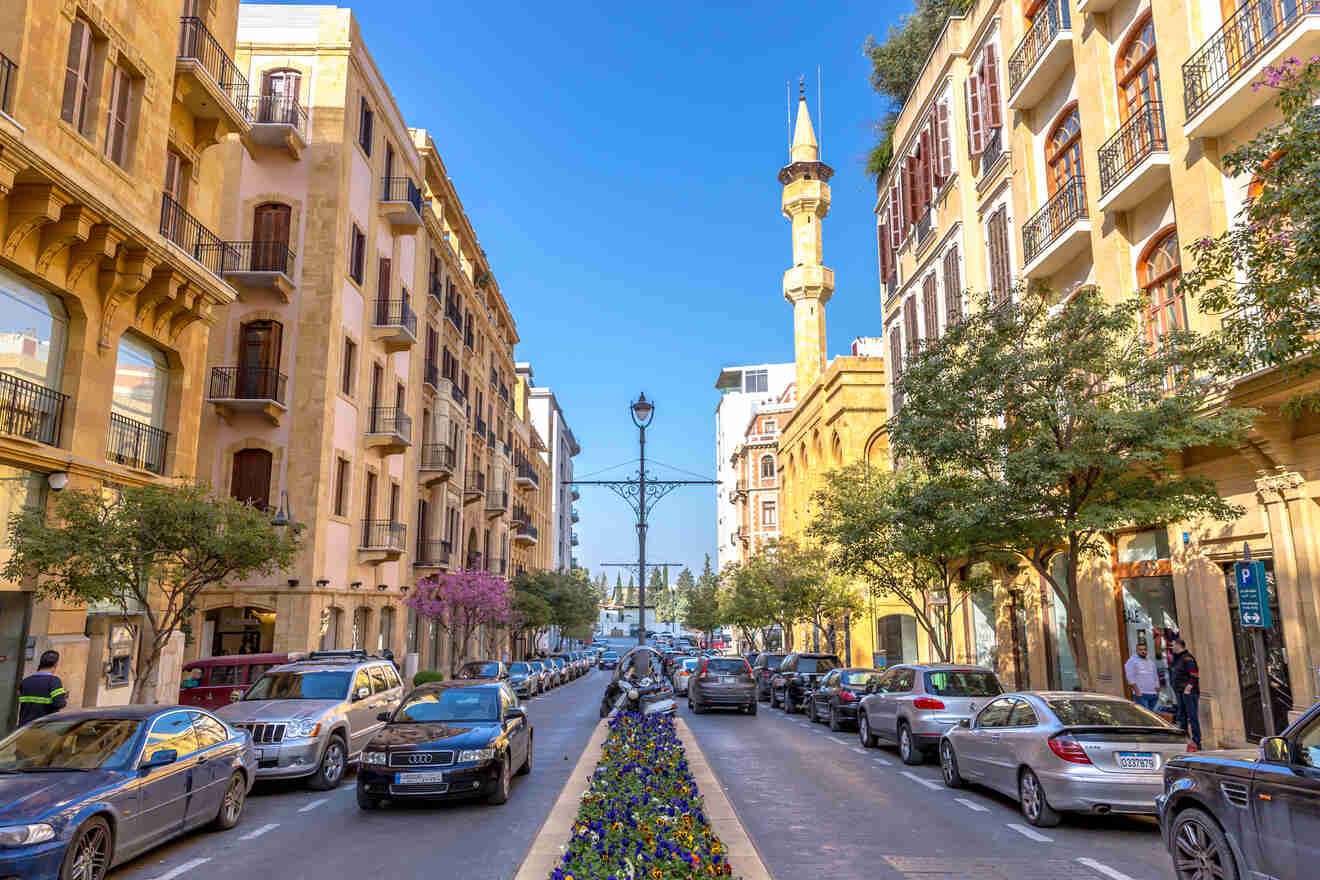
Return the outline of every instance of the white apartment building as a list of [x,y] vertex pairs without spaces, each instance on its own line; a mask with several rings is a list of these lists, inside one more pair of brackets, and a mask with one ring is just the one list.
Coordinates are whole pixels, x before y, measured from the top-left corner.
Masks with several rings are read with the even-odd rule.
[[552,568],[556,570],[566,570],[576,566],[574,556],[577,539],[573,529],[578,517],[572,503],[579,498],[579,492],[572,484],[574,477],[572,460],[581,450],[551,389],[536,387],[530,363],[522,362],[515,365],[516,373],[524,378],[529,389],[528,402],[531,421],[544,440],[549,451],[541,454],[546,461],[553,481],[551,514]]

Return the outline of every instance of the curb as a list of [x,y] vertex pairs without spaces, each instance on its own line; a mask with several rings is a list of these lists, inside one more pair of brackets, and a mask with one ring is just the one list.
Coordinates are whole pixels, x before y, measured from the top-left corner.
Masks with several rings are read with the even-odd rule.
[[582,797],[587,791],[589,778],[600,760],[608,729],[607,722],[601,721],[597,725],[583,752],[535,837],[513,880],[546,880],[562,859],[563,853],[572,833],[572,826],[577,817]]
[[725,846],[729,862],[734,868],[734,876],[744,880],[773,880],[717,778],[684,720],[676,714],[675,719],[677,732],[686,754],[688,764],[705,804],[705,812],[714,832]]

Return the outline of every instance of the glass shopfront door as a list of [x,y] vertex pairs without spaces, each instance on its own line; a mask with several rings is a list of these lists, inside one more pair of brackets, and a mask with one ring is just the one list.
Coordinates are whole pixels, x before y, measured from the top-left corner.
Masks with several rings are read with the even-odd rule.
[[1266,657],[1266,672],[1275,728],[1266,732],[1261,697],[1261,685],[1257,671],[1255,641],[1251,632],[1240,626],[1233,563],[1222,564],[1228,596],[1229,612],[1233,632],[1245,731],[1249,740],[1257,741],[1264,736],[1280,734],[1288,723],[1288,714],[1293,708],[1288,659],[1284,639],[1272,560],[1266,559],[1264,563],[1269,594],[1273,627],[1263,632]]
[[1171,685],[1169,643],[1177,636],[1179,629],[1172,576],[1153,576],[1125,578],[1121,579],[1124,621],[1128,657],[1134,653],[1138,645],[1146,645],[1148,658],[1155,662],[1159,677],[1160,687],[1157,711],[1172,713],[1176,710],[1176,701]]

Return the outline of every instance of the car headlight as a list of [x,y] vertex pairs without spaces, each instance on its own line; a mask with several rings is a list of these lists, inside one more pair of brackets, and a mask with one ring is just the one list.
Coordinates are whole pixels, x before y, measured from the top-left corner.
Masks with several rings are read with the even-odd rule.
[[286,734],[287,736],[299,738],[305,738],[316,737],[319,733],[320,723],[312,721],[291,721],[287,723]]
[[52,839],[56,835],[53,826],[43,823],[34,824],[0,827],[0,846],[16,847],[44,842]]
[[387,765],[387,755],[385,752],[373,751],[366,751],[363,756],[363,760],[365,764],[378,765]]
[[472,762],[482,762],[494,760],[496,753],[494,749],[488,748],[483,749],[467,750],[461,751],[458,759],[459,763]]

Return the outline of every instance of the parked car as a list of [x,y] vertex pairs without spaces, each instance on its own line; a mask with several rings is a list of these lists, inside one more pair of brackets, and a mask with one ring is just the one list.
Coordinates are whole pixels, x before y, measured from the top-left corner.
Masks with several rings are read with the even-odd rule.
[[805,653],[794,652],[785,656],[771,680],[770,707],[782,706],[787,713],[792,714],[802,707],[810,690],[814,689],[815,682],[826,673],[843,665],[834,654]]
[[699,662],[696,658],[683,658],[675,664],[671,679],[672,685],[676,694],[687,694],[689,682],[697,667]]
[[384,727],[367,744],[357,778],[357,800],[362,810],[376,809],[386,800],[425,799],[484,796],[489,804],[504,804],[509,798],[512,774],[529,774],[533,760],[533,727],[508,683],[485,680],[430,682],[411,691],[396,710],[379,714]]
[[249,684],[253,683],[270,668],[289,662],[289,654],[261,653],[218,656],[190,662],[184,665],[178,701],[181,705],[195,706],[214,710],[240,699]]
[[1176,756],[1163,767],[1163,791],[1155,800],[1164,842],[1174,861],[1175,875],[1181,880],[1202,876],[1229,878],[1263,877],[1299,878],[1311,875],[1320,859],[1320,703],[1316,704],[1278,736],[1263,738],[1258,749],[1204,751]]
[[699,660],[687,683],[688,708],[696,714],[700,714],[710,708],[733,708],[750,715],[757,714],[756,684],[751,668],[742,657],[709,657]]
[[501,661],[489,660],[468,661],[459,667],[454,678],[461,680],[473,680],[477,679],[503,681],[509,678],[509,665]]
[[370,659],[360,652],[354,656],[311,659],[271,668],[249,688],[241,700],[219,709],[217,714],[229,724],[249,731],[256,753],[258,778],[307,778],[309,786],[320,791],[337,787],[348,764],[356,760],[363,746],[379,728],[378,713],[396,708],[403,695],[403,685],[392,663]]
[[1154,814],[1156,797],[1163,791],[1163,765],[1187,751],[1186,735],[1156,714],[1128,700],[1104,694],[1062,691],[1012,693],[991,700],[971,721],[963,721],[943,736],[940,745],[941,766],[947,786],[977,783],[1019,799],[1023,815],[1032,825],[1049,827],[1058,824],[1062,812]]
[[108,870],[148,849],[205,824],[224,830],[237,826],[256,775],[256,763],[250,737],[202,709],[151,705],[66,710],[35,720],[0,740],[0,848],[0,874],[34,880],[103,880]]
[[577,671],[570,657],[566,654],[560,653],[551,658],[556,661],[561,667],[564,681],[571,681],[577,677]]
[[858,705],[868,683],[883,673],[873,668],[833,669],[817,682],[815,688],[807,695],[806,712],[809,719],[814,722],[828,722],[831,730],[840,731],[843,723],[856,724]]
[[553,668],[555,675],[555,680],[557,685],[566,683],[570,678],[568,670],[566,665],[562,659],[558,657],[549,657],[547,660]]
[[607,669],[611,670],[617,668],[619,657],[618,653],[612,650],[607,650],[600,655],[599,667],[603,670]]
[[757,695],[758,701],[766,701],[770,699],[772,690],[771,683],[774,676],[783,660],[788,655],[783,653],[764,652],[759,654],[753,666],[753,674],[757,684]]
[[528,661],[535,672],[537,683],[537,693],[543,693],[554,687],[553,675],[548,663],[544,660],[536,660]]
[[873,748],[881,740],[895,743],[904,764],[922,764],[927,754],[936,750],[943,735],[961,721],[970,718],[992,698],[1004,693],[995,672],[986,668],[945,664],[903,664],[886,669],[877,679],[870,682],[858,708],[858,733],[863,747]]
[[533,696],[539,693],[539,676],[529,662],[519,661],[509,664],[509,682],[520,698]]

